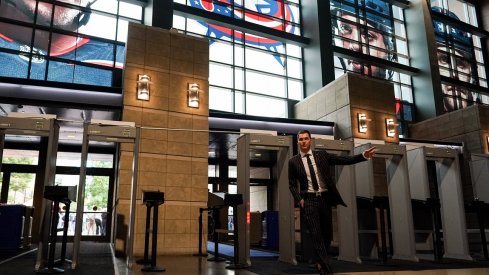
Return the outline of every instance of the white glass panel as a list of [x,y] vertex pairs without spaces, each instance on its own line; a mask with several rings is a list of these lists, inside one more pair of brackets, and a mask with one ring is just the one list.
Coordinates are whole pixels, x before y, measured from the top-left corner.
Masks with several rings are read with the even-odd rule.
[[470,23],[469,21],[469,25],[470,24],[476,27],[478,27],[477,18],[475,7],[471,4],[467,4],[468,14]]
[[392,8],[393,13],[393,17],[400,20],[404,20],[403,15],[403,11],[402,9],[398,7],[393,5]]
[[235,108],[234,112],[236,113],[245,114],[245,93],[236,91],[235,94]]
[[273,117],[286,118],[287,116],[287,105],[285,99],[278,99],[261,96],[252,94],[248,94],[246,98],[247,114],[252,115],[269,117]]
[[[105,0],[101,1],[92,1],[90,2],[94,2],[91,6],[90,8],[94,10],[97,10],[109,13],[116,14],[117,12],[117,7],[118,5],[117,0]],[[80,5],[76,3],[79,1],[69,1],[71,4]],[[82,1],[80,2],[85,2],[86,4],[86,1]]]
[[104,15],[101,15],[96,13],[92,13],[88,22],[85,26],[80,27],[79,31],[80,33],[89,35],[108,39],[115,40],[116,28],[116,18],[109,17]]
[[289,79],[288,82],[288,98],[296,100],[302,100],[303,98],[303,85],[302,81],[295,80]]
[[400,74],[400,77],[401,83],[406,84],[410,84],[411,82],[411,77],[409,75],[405,74]]
[[285,79],[282,77],[268,75],[257,72],[246,71],[246,89],[249,91],[261,94],[265,94],[280,97],[286,97],[285,88]]
[[402,54],[406,55],[408,54],[407,45],[406,41],[400,40],[401,39],[396,39],[396,44],[397,52]]
[[302,57],[302,52],[301,50],[302,48],[296,45],[290,44],[286,44],[286,51],[287,55],[300,58]]
[[478,69],[478,74],[479,78],[486,78],[485,69],[486,68],[482,65],[477,64],[479,65],[477,65]]
[[487,88],[488,87],[487,82],[486,80],[479,80],[479,85],[482,87],[486,87]]
[[395,33],[396,35],[401,37],[406,38],[406,34],[404,24],[401,22],[399,22],[395,21],[394,23]]
[[409,59],[403,56],[399,56],[397,57],[398,63],[405,65],[408,65],[409,67]]
[[400,82],[399,74],[398,72],[394,72],[393,70],[392,75],[391,81],[396,82]]
[[186,4],[186,0],[173,0],[174,3],[185,4]]
[[232,88],[233,86],[233,71],[231,66],[224,65],[222,64],[218,64],[211,62],[209,66],[209,82],[212,86],[213,85]]
[[243,90],[245,89],[244,84],[245,80],[244,69],[240,68],[235,68],[235,83],[234,88],[236,89]]
[[289,77],[300,78],[302,78],[302,64],[301,60],[289,57],[288,59],[287,57],[287,73]]
[[228,174],[230,178],[237,178],[237,166],[229,166],[228,169]]
[[218,41],[214,41],[209,49],[209,57],[211,61],[215,61],[230,64],[234,63],[233,62],[233,48],[231,44],[227,42]]
[[117,39],[117,41],[122,42],[127,42],[128,28],[128,21],[120,19],[118,22]]
[[[335,79],[337,79],[343,75],[344,73],[345,75],[345,71],[342,69],[335,68]],[[336,58],[335,59],[336,61]]]
[[233,112],[233,94],[231,90],[210,86],[209,89],[209,108],[213,110],[218,110],[222,111]]
[[142,18],[142,7],[139,5],[132,4],[130,3],[126,3],[121,1],[120,3],[119,10],[119,15],[139,20],[143,19]]
[[214,165],[208,165],[208,177],[214,177],[218,176],[217,173],[218,173],[218,169],[215,168],[218,166]]
[[187,31],[203,35],[206,35],[208,30],[209,29],[205,26],[204,26],[197,21],[192,19],[187,19]]
[[477,62],[482,63],[483,63],[483,58],[482,51],[478,49],[474,49],[475,53],[475,58]]
[[469,23],[469,21],[465,13],[464,5],[461,1],[455,0],[451,0],[453,1],[449,1],[449,10],[452,12],[458,17],[460,21],[467,23]]
[[234,49],[235,55],[235,65],[238,66],[244,66],[244,50],[243,46],[239,45],[235,45]]
[[411,87],[406,86],[402,85],[401,87],[402,99],[407,101],[411,103],[413,102],[412,95],[412,91]]
[[175,15],[173,17],[173,24],[172,24],[174,28],[182,30],[185,30],[185,18],[181,16]]
[[284,75],[285,73],[284,67],[276,60],[276,54],[275,57],[272,53],[248,47],[245,50],[245,57],[246,67],[249,68],[276,74]]

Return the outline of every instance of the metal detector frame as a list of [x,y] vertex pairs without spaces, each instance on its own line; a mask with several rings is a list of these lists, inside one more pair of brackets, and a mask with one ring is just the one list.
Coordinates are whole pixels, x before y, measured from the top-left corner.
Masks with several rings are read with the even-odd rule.
[[[349,165],[350,166],[336,166],[336,185],[339,192],[347,207],[339,206],[337,208],[338,233],[339,247],[339,260],[352,262],[361,263],[359,252],[358,227],[357,212],[356,195],[355,170],[353,166]],[[353,141],[331,140],[312,138],[312,150],[323,150],[336,152],[344,154],[351,155],[354,149],[354,145]]]
[[127,245],[126,249],[127,257],[126,262],[129,268],[132,268],[133,258],[133,250],[135,215],[136,207],[137,185],[138,167],[139,147],[140,129],[133,126],[129,126],[130,122],[126,122],[129,125],[124,125],[125,122],[116,121],[93,121],[89,123],[84,123],[84,128],[82,148],[82,156],[81,160],[78,197],[77,204],[76,223],[73,250],[72,268],[76,269],[79,263],[79,254],[81,237],[83,220],[83,211],[85,192],[86,174],[87,168],[88,148],[90,140],[107,142],[130,143],[134,143],[133,164],[133,170],[131,188],[130,211],[129,227],[127,239]]
[[278,182],[279,240],[279,261],[287,262],[296,265],[294,223],[294,201],[289,189],[288,178],[288,162],[292,155],[292,136],[276,136],[252,133],[248,133],[239,137],[237,143],[237,192],[243,195],[243,204],[238,206],[238,220],[239,234],[238,239],[240,244],[239,251],[238,264],[247,266],[251,266],[250,255],[250,226],[247,220],[250,210],[250,149],[253,147],[265,150],[277,151]]
[[[44,177],[44,187],[54,185],[56,166],[57,149],[59,134],[59,125],[54,116],[46,117],[40,115],[36,117],[0,117],[0,172],[3,159],[3,153],[5,142],[5,134],[32,136],[48,137],[48,144]],[[45,265],[47,261],[48,248],[50,229],[51,210],[47,207],[51,205],[49,201],[43,198],[42,201],[41,211],[39,216],[40,220],[39,243],[35,267],[36,271],[42,269]]]
[[[419,261],[416,255],[415,244],[414,226],[412,212],[408,171],[406,153],[406,147],[402,145],[392,144],[378,144],[366,143],[358,146],[354,149],[355,153],[360,153],[369,148],[375,146],[376,150],[375,157],[386,159],[386,169],[392,233],[393,244],[394,252],[392,258],[396,259],[412,261]],[[357,187],[357,196],[369,198],[373,198],[375,194],[373,161],[367,161],[355,165],[355,172]]]
[[443,257],[448,258],[468,260],[473,260],[470,255],[467,234],[464,204],[458,152],[454,149],[446,148],[435,148],[423,146],[407,151],[410,182],[411,198],[419,200],[426,201],[430,196],[428,180],[427,160],[432,160],[436,161],[437,184],[440,197],[443,232],[443,239],[445,251]]

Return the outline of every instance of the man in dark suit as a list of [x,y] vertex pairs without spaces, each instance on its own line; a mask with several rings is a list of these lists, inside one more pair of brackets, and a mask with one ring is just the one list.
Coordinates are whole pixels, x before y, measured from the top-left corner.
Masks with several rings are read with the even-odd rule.
[[325,151],[311,151],[311,137],[310,132],[306,130],[302,130],[297,135],[300,152],[289,160],[289,187],[295,201],[298,202],[304,213],[305,222],[311,234],[313,244],[318,258],[317,263],[317,267],[321,275],[333,274],[328,262],[328,257],[327,253],[332,237],[332,222],[331,207],[335,207],[339,204],[346,206],[341,197],[330,174],[330,166],[335,165],[349,165],[364,161],[373,157],[375,153],[375,147],[371,147],[360,154],[352,156],[341,156],[330,154]]

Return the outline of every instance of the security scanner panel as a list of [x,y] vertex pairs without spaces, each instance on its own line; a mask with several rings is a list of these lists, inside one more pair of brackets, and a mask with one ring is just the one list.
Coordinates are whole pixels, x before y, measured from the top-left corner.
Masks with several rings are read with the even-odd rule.
[[82,153],[80,170],[79,187],[77,202],[77,208],[73,251],[72,268],[76,269],[79,264],[79,255],[83,218],[83,212],[85,193],[85,184],[86,180],[87,164],[89,141],[115,142],[120,143],[130,143],[134,144],[133,159],[133,169],[131,189],[130,210],[129,225],[127,238],[126,253],[127,257],[126,262],[131,269],[133,262],[133,253],[134,231],[136,204],[138,162],[140,129],[135,127],[135,122],[114,121],[102,120],[94,120],[84,124],[84,130],[82,148]]
[[[409,179],[406,156],[406,150],[405,146],[394,144],[378,144],[366,143],[355,147],[354,152],[358,154],[371,147],[376,147],[375,157],[368,161],[355,164],[356,188],[357,197],[365,200],[369,202],[369,206],[366,207],[373,215],[362,217],[363,215],[359,215],[359,223],[376,226],[375,220],[367,221],[366,219],[376,219],[375,209],[379,210],[381,221],[376,223],[382,225],[380,229],[383,237],[387,238],[387,233],[390,240],[390,249],[393,259],[397,259],[413,261],[419,261],[415,254],[415,244],[410,192]],[[370,241],[365,238],[363,238],[364,245],[370,246],[375,244],[374,238]],[[383,261],[386,259],[386,240],[382,246]],[[383,227],[386,223],[391,230],[389,235],[388,230]],[[387,212],[386,216],[382,215]],[[370,247],[367,248],[371,251]]]
[[[441,236],[437,237],[441,230],[443,233],[444,258],[453,258],[458,259],[471,260],[467,239],[465,214],[458,154],[456,150],[448,148],[436,148],[423,146],[407,151],[411,195],[412,199],[424,202],[427,206],[427,210],[431,210],[434,226],[439,219],[441,223],[441,228],[434,230],[434,238],[441,240]],[[435,258],[443,256],[436,250],[442,248],[435,241],[434,246]],[[431,211],[425,211],[424,215],[428,215]],[[423,217],[415,217],[416,221]],[[440,218],[436,218],[439,214]]]
[[471,154],[470,167],[474,197],[474,200],[482,201],[485,203],[489,203],[489,155],[485,154]]
[[[36,185],[34,193],[43,192],[45,187],[54,185],[57,151],[59,135],[59,125],[55,115],[49,115],[22,113],[9,113],[7,117],[0,117],[0,171],[3,158],[3,152],[5,145],[5,135],[26,136],[37,136],[47,138],[46,158],[44,170],[40,174],[43,178],[42,184]],[[50,222],[52,214],[51,205],[43,196],[34,195],[34,212],[32,226],[33,235],[38,236],[39,242],[38,251],[35,268],[38,271],[45,269],[48,261],[48,251],[50,232]]]
[[253,133],[246,133],[238,138],[237,151],[237,193],[243,195],[243,204],[237,207],[237,224],[239,232],[238,240],[240,245],[236,264],[243,266],[248,266],[251,264],[250,257],[250,225],[249,221],[250,213],[250,154],[251,150],[265,150],[276,154],[275,173],[274,171],[276,182],[273,187],[274,210],[278,210],[278,236],[279,260],[285,262],[296,264],[294,224],[294,201],[288,186],[288,162],[292,155],[292,137],[288,136],[276,136]]
[[[359,254],[358,233],[357,208],[356,199],[355,172],[354,165],[348,165],[346,166],[336,166],[335,170],[336,186],[343,200],[348,207],[339,206],[336,208],[337,214],[338,232],[333,233],[338,235],[339,249],[339,260],[361,263]],[[312,138],[312,150],[325,150],[332,154],[343,155],[351,155],[353,151],[354,145],[352,141],[335,140],[331,140]]]

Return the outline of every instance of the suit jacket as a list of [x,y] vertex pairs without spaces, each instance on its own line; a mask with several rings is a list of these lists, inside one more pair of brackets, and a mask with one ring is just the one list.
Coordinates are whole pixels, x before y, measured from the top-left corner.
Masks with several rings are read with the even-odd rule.
[[[335,165],[348,165],[358,163],[366,160],[362,154],[358,154],[353,156],[340,156],[333,154],[331,154],[323,150],[318,151],[313,151],[314,158],[317,166],[317,171],[322,181],[326,184],[328,191],[328,201],[331,205],[336,206],[339,204],[346,206],[340,195],[332,178],[330,171],[330,166]],[[289,188],[293,196],[296,203],[303,199],[302,195],[308,191],[308,184],[306,171],[300,153],[291,158],[289,161],[289,168],[288,172],[289,180]]]

